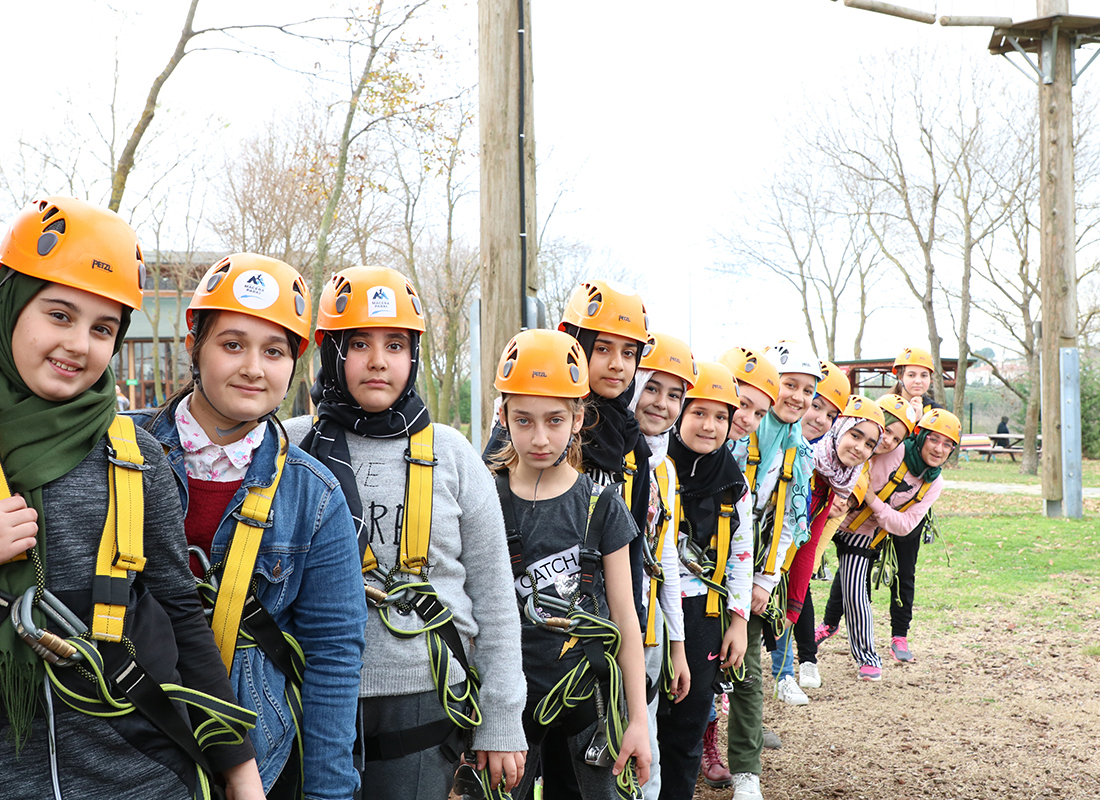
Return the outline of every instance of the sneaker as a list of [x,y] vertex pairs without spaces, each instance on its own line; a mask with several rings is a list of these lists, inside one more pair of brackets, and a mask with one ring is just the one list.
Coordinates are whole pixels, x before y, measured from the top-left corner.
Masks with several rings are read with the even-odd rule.
[[815,662],[802,662],[799,667],[799,686],[803,688],[820,688],[821,684],[821,679],[818,666]]
[[822,623],[816,627],[814,634],[816,643],[819,644],[829,638],[836,634],[838,630],[838,626],[832,626]]
[[769,749],[780,749],[782,745],[781,741],[777,734],[776,734],[765,726],[763,729],[763,747]]
[[733,781],[734,789],[733,800],[763,800],[759,784],[759,776],[751,773],[739,773],[733,776]]
[[881,681],[881,668],[870,665],[862,665],[858,671],[858,679],[865,681]]
[[729,698],[727,694],[723,693],[721,696],[721,713],[726,716],[730,715],[729,714],[730,708],[730,703]]
[[704,734],[701,767],[704,783],[712,788],[722,788],[729,787],[733,781],[733,777],[721,759],[717,739],[717,720],[710,720]]
[[895,660],[901,662],[910,662],[914,660],[913,656],[909,649],[906,637],[894,636],[891,641],[890,651]]
[[775,697],[779,700],[788,704],[798,706],[809,704],[809,699],[799,686],[793,675],[787,675],[777,682],[776,686]]

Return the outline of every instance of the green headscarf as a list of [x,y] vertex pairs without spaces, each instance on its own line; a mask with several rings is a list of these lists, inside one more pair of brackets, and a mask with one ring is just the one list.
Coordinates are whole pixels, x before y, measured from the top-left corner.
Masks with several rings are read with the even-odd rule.
[[[0,280],[0,461],[12,492],[20,494],[38,513],[37,545],[25,560],[0,565],[0,590],[18,598],[28,587],[45,583],[47,524],[42,503],[42,486],[68,473],[89,454],[106,432],[115,415],[115,378],[110,365],[91,388],[69,400],[58,402],[46,400],[32,393],[19,374],[12,353],[12,333],[21,310],[50,282],[5,269]],[[29,734],[38,692],[45,672],[43,662],[20,640],[9,620],[0,624],[0,703],[6,712],[17,751]],[[115,352],[120,348],[130,321],[130,308],[122,307],[121,325],[116,337]],[[36,614],[36,624],[44,625],[44,619]]]
[[929,431],[923,429],[915,436],[908,437],[904,441],[905,452],[904,460],[911,474],[927,483],[934,481],[941,474],[941,467],[929,467],[920,455]]

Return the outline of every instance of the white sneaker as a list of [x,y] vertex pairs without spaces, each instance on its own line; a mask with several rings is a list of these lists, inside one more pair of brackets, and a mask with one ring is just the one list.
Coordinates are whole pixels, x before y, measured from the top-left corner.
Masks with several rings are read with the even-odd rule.
[[752,773],[738,773],[733,775],[733,784],[734,792],[732,800],[764,800],[759,785],[759,776]]
[[796,682],[793,675],[787,675],[777,682],[776,689],[776,698],[783,702],[796,706],[809,704],[809,699]]
[[821,684],[821,679],[817,664],[813,662],[802,662],[799,667],[799,686],[803,688],[820,688]]

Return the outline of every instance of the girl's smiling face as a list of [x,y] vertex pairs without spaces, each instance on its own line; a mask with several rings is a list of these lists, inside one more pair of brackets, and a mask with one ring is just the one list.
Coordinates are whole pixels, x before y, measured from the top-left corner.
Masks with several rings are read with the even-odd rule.
[[813,400],[803,416],[801,422],[803,436],[809,441],[813,441],[824,435],[831,427],[839,413],[839,409],[819,394],[814,396]]
[[16,368],[27,387],[40,398],[56,402],[72,399],[93,386],[104,373],[114,352],[116,336],[121,325],[122,304],[92,293],[51,282],[35,295],[20,312],[12,332],[12,354]]
[[695,399],[690,401],[685,409],[679,432],[680,438],[689,449],[702,455],[714,452],[724,445],[728,437],[730,416],[728,405],[714,400]]
[[731,420],[730,439],[740,439],[756,431],[772,405],[770,396],[761,390],[743,381],[738,381],[738,390],[740,407],[734,414]]
[[645,436],[655,436],[668,430],[674,423],[679,415],[683,403],[684,385],[681,379],[668,373],[655,371],[641,392],[634,413]]
[[873,453],[879,438],[879,428],[874,422],[864,420],[859,423],[844,433],[837,442],[836,446],[838,459],[846,466],[851,467],[857,466],[867,461]]
[[941,467],[947,460],[954,448],[955,444],[950,438],[929,430],[926,436],[924,443],[921,449],[921,457],[926,464],[931,467]]
[[809,406],[816,392],[817,379],[812,375],[797,373],[785,373],[780,376],[780,387],[778,400],[773,407],[772,411],[781,422],[790,424],[799,422]]
[[589,384],[592,391],[604,398],[613,399],[622,394],[633,380],[636,371],[641,344],[635,340],[609,333],[598,332],[589,361]]
[[916,366],[907,366],[903,370],[899,379],[906,399],[919,398],[923,397],[931,385],[931,373],[927,368]]
[[875,451],[876,455],[887,453],[897,448],[908,434],[908,429],[904,422],[896,421],[887,426]]
[[[285,328],[269,320],[234,311],[218,311],[210,323],[211,329],[197,349],[190,334],[187,343],[200,374],[202,391],[195,391],[191,401],[191,412],[213,441],[224,441],[224,437],[215,438],[216,428],[232,428],[240,423],[253,421],[276,409],[288,390],[295,363],[293,351]],[[250,429],[235,430],[236,439],[243,437]]]

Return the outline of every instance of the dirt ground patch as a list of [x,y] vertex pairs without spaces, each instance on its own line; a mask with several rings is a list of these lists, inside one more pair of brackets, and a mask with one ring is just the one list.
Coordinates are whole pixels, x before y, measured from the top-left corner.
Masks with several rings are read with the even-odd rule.
[[[781,750],[764,750],[761,784],[765,800],[1026,800],[1039,799],[1094,800],[1100,797],[1100,599],[1093,593],[1080,594],[1073,624],[1059,623],[1056,615],[1044,618],[1041,600],[1033,597],[1016,608],[993,608],[957,615],[953,625],[921,626],[916,619],[909,639],[916,661],[904,666],[888,657],[889,630],[880,604],[876,603],[876,644],[885,661],[881,683],[858,683],[843,631],[823,644],[818,658],[823,687],[807,691],[812,701],[807,706],[791,707],[770,697],[773,682],[766,678],[765,722],[784,742]],[[729,800],[731,789],[713,790],[699,781],[695,796],[704,800]],[[765,659],[765,675],[770,676],[770,659]]]

